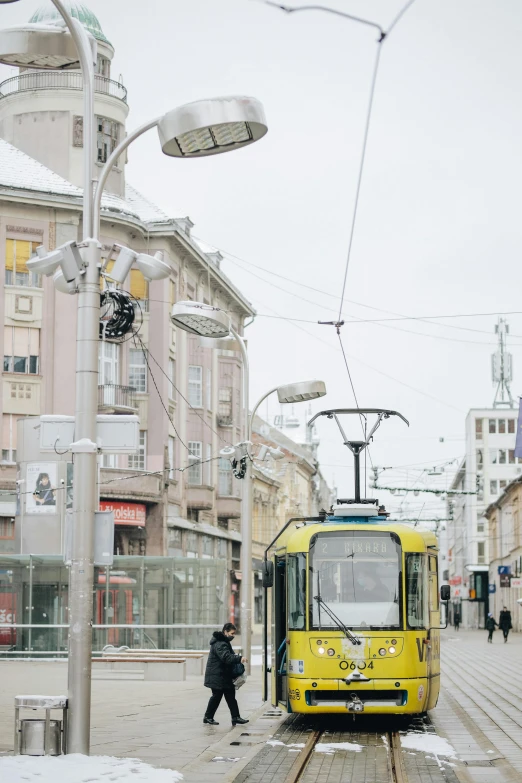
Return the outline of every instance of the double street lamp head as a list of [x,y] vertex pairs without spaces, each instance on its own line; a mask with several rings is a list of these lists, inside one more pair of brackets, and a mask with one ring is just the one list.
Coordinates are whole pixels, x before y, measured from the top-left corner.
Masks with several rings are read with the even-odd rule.
[[[61,70],[79,68],[80,62],[78,51],[73,39],[66,27],[62,27],[55,24],[31,23],[0,30],[0,63],[25,68]],[[87,35],[92,38],[91,34],[86,31]]]
[[249,145],[262,138],[268,132],[262,104],[255,98],[244,96],[227,96],[196,101],[174,109],[163,116],[158,123],[158,131],[163,152],[167,155],[180,158],[201,157],[218,154]]
[[174,304],[171,313],[171,320],[173,324],[190,333],[201,337],[220,338],[227,337],[230,333],[231,329],[230,320],[227,314],[222,310],[213,306],[191,301],[181,301]]
[[278,400],[280,404],[294,403],[306,401],[319,398],[326,395],[326,386],[324,382],[320,380],[305,381],[297,382],[281,386],[277,388]]

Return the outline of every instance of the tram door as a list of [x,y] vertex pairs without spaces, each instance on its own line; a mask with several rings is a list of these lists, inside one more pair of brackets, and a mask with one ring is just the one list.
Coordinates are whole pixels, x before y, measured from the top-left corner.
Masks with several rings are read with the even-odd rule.
[[287,680],[286,673],[287,669],[286,652],[287,619],[286,584],[286,557],[276,557],[275,562],[273,591],[272,640],[272,702],[275,707],[282,701],[286,706],[287,698]]

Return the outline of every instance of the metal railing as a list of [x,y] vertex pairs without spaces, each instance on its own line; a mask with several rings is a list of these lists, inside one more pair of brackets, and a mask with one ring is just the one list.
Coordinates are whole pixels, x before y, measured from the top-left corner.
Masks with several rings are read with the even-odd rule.
[[[65,89],[82,91],[83,87],[82,73],[74,71],[29,71],[8,79],[0,83],[0,99],[16,93],[34,90],[50,90]],[[127,89],[120,83],[99,75],[95,75],[95,92],[107,95],[127,103]]]
[[136,391],[134,387],[112,384],[104,384],[98,386],[98,408],[120,408],[137,409],[137,402],[135,396]]

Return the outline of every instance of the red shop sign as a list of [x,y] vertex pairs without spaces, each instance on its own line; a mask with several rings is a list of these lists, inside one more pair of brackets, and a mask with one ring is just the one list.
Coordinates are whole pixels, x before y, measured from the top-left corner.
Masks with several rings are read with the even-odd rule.
[[462,584],[462,577],[460,576],[457,576],[453,577],[448,580],[449,584],[453,586]]
[[145,504],[132,503],[115,501],[100,501],[100,510],[105,511],[114,511],[115,525],[139,526],[144,527],[146,522],[146,508]]

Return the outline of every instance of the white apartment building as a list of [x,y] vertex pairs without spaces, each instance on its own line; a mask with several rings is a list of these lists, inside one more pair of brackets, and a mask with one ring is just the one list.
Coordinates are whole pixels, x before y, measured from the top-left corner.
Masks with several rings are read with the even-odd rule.
[[513,408],[484,408],[470,410],[466,418],[465,433],[465,455],[452,482],[451,489],[462,492],[475,493],[450,496],[448,500],[448,518],[445,537],[446,543],[443,553],[443,579],[452,586],[452,606],[460,606],[463,625],[469,627],[483,627],[488,608],[488,574],[491,552],[489,541],[488,523],[485,515],[486,509],[500,497],[507,486],[522,473],[522,459],[514,457],[517,422],[517,411]]

